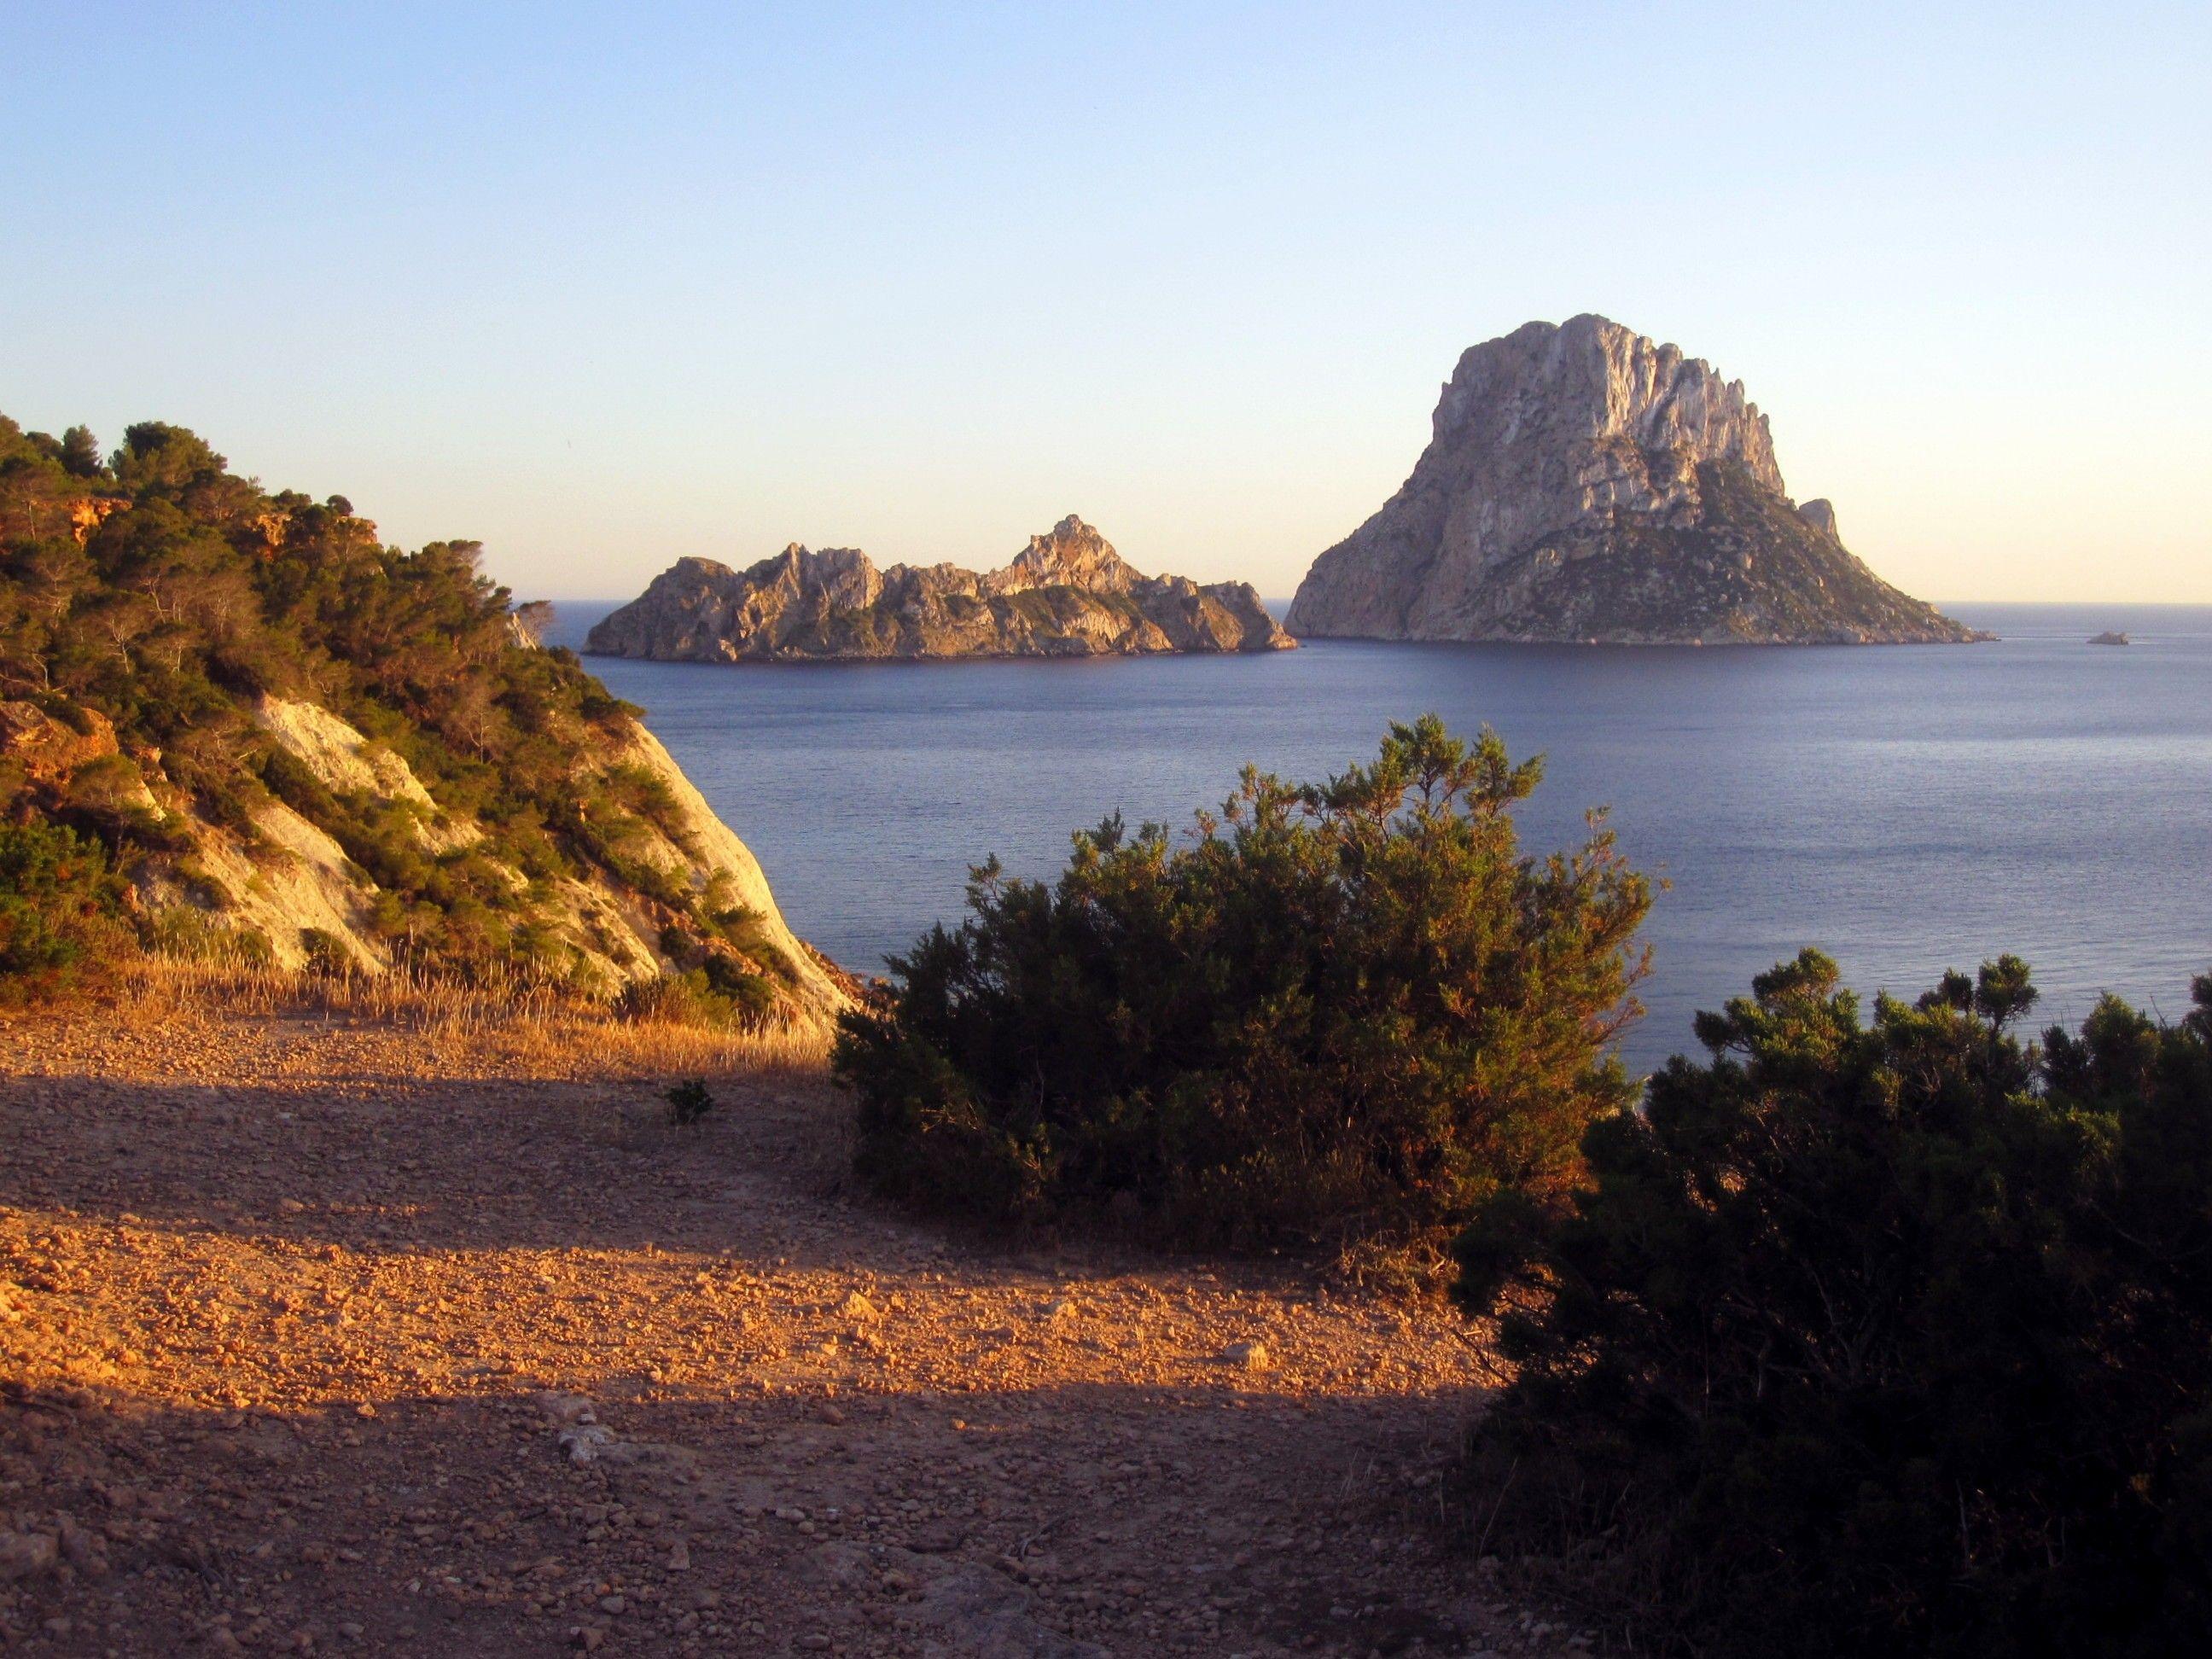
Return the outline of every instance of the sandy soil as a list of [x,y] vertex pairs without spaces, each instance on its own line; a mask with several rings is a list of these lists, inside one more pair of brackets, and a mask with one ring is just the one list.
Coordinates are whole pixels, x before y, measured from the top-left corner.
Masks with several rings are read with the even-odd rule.
[[855,1201],[840,1190],[842,1099],[805,1071],[718,1080],[718,1112],[690,1130],[664,1121],[653,1079],[624,1062],[500,1059],[497,1044],[431,1043],[401,1024],[306,1015],[226,1016],[185,1007],[158,1018],[40,1017],[0,1025],[0,1649],[57,1656],[254,1650],[1085,1655],[1565,1651],[1588,1640],[1509,1606],[1478,1566],[1433,1543],[1444,1459],[1481,1393],[1480,1354],[1456,1324],[1353,1293],[1305,1265],[1174,1261],[1088,1251],[1009,1255]]

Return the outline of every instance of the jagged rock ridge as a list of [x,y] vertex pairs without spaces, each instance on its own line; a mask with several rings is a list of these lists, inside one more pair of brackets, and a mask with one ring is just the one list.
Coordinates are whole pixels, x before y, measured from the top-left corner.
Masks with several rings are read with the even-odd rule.
[[1182,652],[1250,652],[1285,648],[1294,643],[1246,583],[1201,584],[1172,574],[1148,578],[1127,564],[1095,529],[1071,514],[1000,569],[981,574],[953,565],[877,567],[858,549],[809,550],[796,544],[741,572],[709,559],[685,557],[655,579],[641,596],[592,628],[586,647],[590,653],[667,660],[717,661],[1131,654]]
[[1827,501],[1791,501],[1775,459],[1766,416],[1707,364],[1599,316],[1583,314],[1560,326],[1538,321],[1468,349],[1441,394],[1430,443],[1401,489],[1357,532],[1316,559],[1285,621],[1294,635],[1395,639],[1620,643],[1839,643],[1955,642],[1985,637],[1883,582],[1843,546]]

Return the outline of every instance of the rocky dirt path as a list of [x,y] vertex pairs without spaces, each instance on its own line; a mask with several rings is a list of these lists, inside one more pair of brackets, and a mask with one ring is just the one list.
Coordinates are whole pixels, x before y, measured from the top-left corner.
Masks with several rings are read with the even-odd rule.
[[690,1130],[660,1121],[653,1080],[456,1057],[398,1026],[306,1017],[227,1018],[183,1009],[161,1023],[44,1018],[0,1025],[0,1649],[62,1655],[264,1650],[1036,1655],[1551,1651],[1571,1640],[1484,1590],[1487,1577],[1431,1543],[1442,1464],[1481,1388],[1477,1353],[1455,1328],[1322,1283],[1309,1270],[1069,1254],[1010,1257],[839,1197],[836,1095],[805,1073],[717,1082],[718,1112]]

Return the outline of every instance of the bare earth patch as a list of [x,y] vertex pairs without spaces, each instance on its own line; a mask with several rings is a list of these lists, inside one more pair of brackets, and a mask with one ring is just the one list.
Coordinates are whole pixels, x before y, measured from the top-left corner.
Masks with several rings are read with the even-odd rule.
[[805,1064],[714,1080],[719,1110],[685,1130],[662,1121],[650,1054],[445,1034],[364,1015],[206,1012],[188,998],[173,1010],[19,1019],[0,1026],[0,1649],[54,1655],[343,1650],[442,1655],[594,1651],[1030,1656],[1554,1651],[1570,1644],[1434,1542],[1441,1468],[1483,1388],[1480,1355],[1450,1319],[1420,1318],[1291,1266],[1195,1263],[1096,1252],[1009,1255],[854,1202],[839,1191],[843,1098]]

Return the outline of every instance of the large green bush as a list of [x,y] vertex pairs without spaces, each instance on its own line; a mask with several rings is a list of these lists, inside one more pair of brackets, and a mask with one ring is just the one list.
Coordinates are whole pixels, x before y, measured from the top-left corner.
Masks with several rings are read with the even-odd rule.
[[900,959],[878,1002],[846,1018],[835,1064],[859,1094],[860,1174],[890,1194],[1003,1221],[1040,1221],[1103,1210],[1144,1216],[1164,1238],[1240,1241],[1342,1230],[1405,1231],[1454,1221],[1498,1186],[1542,1190],[1571,1171],[1584,1126],[1626,1102],[1632,1088],[1611,1048],[1643,963],[1633,941],[1650,896],[1595,821],[1584,848],[1544,860],[1521,856],[1510,810],[1536,786],[1539,763],[1513,764],[1495,734],[1463,744],[1433,717],[1393,729],[1376,761],[1319,786],[1297,787],[1248,769],[1234,797],[1180,844],[1157,825],[1127,835],[1118,818],[1075,837],[1073,860],[1052,884],[1007,878],[994,861],[975,872],[969,917],[953,932],[939,927]]
[[1676,1059],[1653,1080],[1646,1104],[1595,1123],[1584,1145],[1590,1176],[1563,1216],[1517,1194],[1496,1197],[1462,1243],[1463,1292],[1479,1310],[1501,1312],[1503,1347],[1520,1372],[1475,1433],[1469,1506],[1492,1550],[1581,1557],[1571,1583],[1609,1595],[1652,1646],[1717,1653],[2160,1654],[2212,1651],[2212,977],[2196,981],[2193,1013],[2171,1028],[2106,999],[2076,1037],[2054,1028],[2038,1050],[2006,1029],[2034,999],[2024,964],[2007,957],[1907,1005],[1884,998],[1868,1024],[1828,961],[1810,951],[1755,981],[1755,994],[1698,1022],[1709,1062]]

